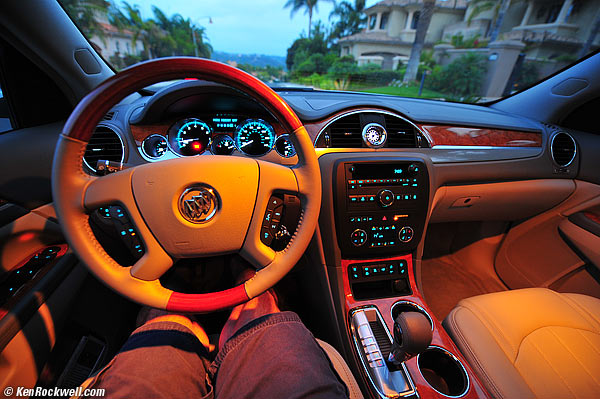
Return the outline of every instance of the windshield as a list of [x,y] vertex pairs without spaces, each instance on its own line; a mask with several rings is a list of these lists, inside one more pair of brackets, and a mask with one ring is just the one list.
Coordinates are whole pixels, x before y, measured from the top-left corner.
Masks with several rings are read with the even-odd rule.
[[463,102],[483,102],[497,99],[528,87],[590,53],[600,46],[600,0],[553,0],[545,1],[523,0],[350,0],[346,1],[318,0],[265,0],[258,2],[243,0],[228,0],[193,2],[182,0],[135,0],[119,2],[100,0],[61,0],[63,6],[102,57],[118,70],[147,59],[179,55],[203,57],[227,63],[247,71],[274,87],[278,86],[365,92]]

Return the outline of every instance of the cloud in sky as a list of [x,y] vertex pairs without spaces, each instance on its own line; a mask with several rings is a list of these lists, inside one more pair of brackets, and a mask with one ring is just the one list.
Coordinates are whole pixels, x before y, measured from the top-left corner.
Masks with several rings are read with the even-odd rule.
[[[282,8],[287,0],[198,0],[194,1],[186,0],[130,0],[130,3],[139,5],[143,16],[147,18],[152,16],[152,5],[156,6],[169,16],[178,13],[198,24],[205,27],[209,41],[215,50],[234,53],[253,54],[251,53],[285,56],[287,49],[302,32],[306,34],[308,27],[308,17],[301,9],[290,19],[290,10]],[[332,2],[323,1],[318,4],[318,11],[313,17],[313,21],[321,20],[329,26],[329,15],[333,8]],[[367,6],[375,4],[377,0],[367,0]]]

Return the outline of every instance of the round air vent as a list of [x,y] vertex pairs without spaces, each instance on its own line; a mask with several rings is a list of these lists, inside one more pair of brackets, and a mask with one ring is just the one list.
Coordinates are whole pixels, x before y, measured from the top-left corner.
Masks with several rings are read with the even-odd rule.
[[569,134],[562,132],[560,132],[553,136],[551,143],[551,152],[552,158],[557,165],[564,167],[570,165],[574,159],[576,154],[576,144],[573,138]]
[[124,158],[124,147],[122,139],[114,130],[109,127],[101,125],[96,128],[87,146],[83,159],[85,164],[96,173],[97,160],[105,160],[117,162],[123,162]]

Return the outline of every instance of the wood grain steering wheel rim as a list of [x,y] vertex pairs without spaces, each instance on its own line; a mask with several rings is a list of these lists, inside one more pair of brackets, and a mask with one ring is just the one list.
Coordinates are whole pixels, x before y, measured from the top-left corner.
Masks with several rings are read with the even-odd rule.
[[[103,82],[80,102],[69,118],[58,141],[53,162],[52,187],[55,208],[66,238],[73,250],[93,273],[111,288],[132,300],[144,305],[180,312],[210,312],[238,305],[262,293],[281,279],[298,261],[308,246],[317,224],[321,198],[320,172],[312,141],[293,110],[273,90],[251,75],[227,65],[204,59],[182,57],[151,60],[126,69]],[[227,85],[242,92],[265,107],[289,133],[298,155],[298,163],[291,168],[250,158],[231,156],[196,156],[145,164],[102,177],[91,176],[84,171],[82,157],[95,128],[105,113],[126,96],[152,84],[182,78],[195,78]],[[177,258],[209,256],[237,252],[258,269],[255,276],[242,285],[224,291],[202,294],[184,294],[164,288],[158,280]],[[122,267],[110,257],[96,239],[88,223],[89,213],[100,206],[117,203],[124,206],[144,245],[145,253],[132,267]],[[295,193],[300,199],[302,210],[297,230],[284,250],[277,253],[260,242],[259,234],[268,199],[274,192]],[[219,193],[219,212],[214,221],[201,225],[193,225],[182,218],[175,205],[186,188],[199,184],[209,186]]]

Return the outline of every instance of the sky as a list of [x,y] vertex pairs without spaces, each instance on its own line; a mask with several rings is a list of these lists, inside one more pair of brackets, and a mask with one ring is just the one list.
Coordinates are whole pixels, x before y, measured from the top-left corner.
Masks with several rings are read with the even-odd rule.
[[[138,4],[144,18],[152,17],[152,4],[156,6],[169,16],[178,13],[191,20],[195,23],[206,28],[208,39],[214,50],[232,53],[253,54],[261,54],[285,56],[287,49],[302,32],[306,33],[308,29],[308,17],[303,10],[298,11],[294,16],[290,18],[290,10],[282,8],[287,0],[177,0],[129,0],[129,4]],[[329,15],[333,8],[333,3],[322,0],[318,4],[318,12],[313,15],[313,21],[320,20],[329,26]],[[367,7],[375,4],[378,0],[367,0]]]

